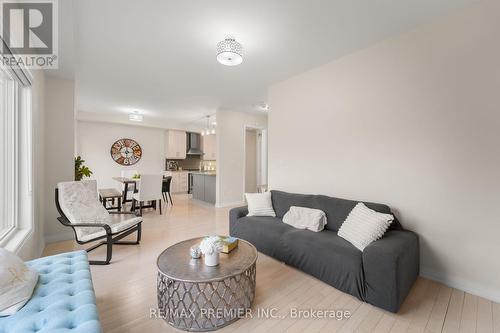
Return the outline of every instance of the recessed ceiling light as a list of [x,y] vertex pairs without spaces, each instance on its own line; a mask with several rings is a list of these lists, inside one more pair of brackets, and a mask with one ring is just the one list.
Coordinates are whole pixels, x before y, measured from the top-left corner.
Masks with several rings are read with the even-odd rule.
[[142,122],[143,120],[143,116],[137,111],[132,112],[134,113],[129,114],[129,121]]
[[231,36],[227,36],[225,39],[217,44],[217,58],[218,62],[224,65],[229,66],[235,66],[241,64],[243,60],[242,55],[243,48],[241,44],[235,40],[235,38]]
[[265,112],[269,111],[270,107],[267,103],[263,102],[258,104],[257,103],[257,108],[261,110],[262,111],[267,111]]

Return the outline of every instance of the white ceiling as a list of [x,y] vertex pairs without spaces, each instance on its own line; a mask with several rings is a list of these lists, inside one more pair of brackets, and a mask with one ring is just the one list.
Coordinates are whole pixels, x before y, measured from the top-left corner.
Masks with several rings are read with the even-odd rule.
[[[73,73],[76,81],[77,111],[125,115],[131,110],[140,110],[149,118],[180,122],[187,122],[215,112],[216,108],[231,108],[250,111],[253,105],[267,100],[267,88],[270,84],[355,51],[393,35],[398,34],[443,15],[475,0],[186,0],[75,0],[73,10],[68,0],[59,1],[63,16],[61,20],[61,69],[56,75],[67,77]],[[244,60],[242,66],[226,67],[216,62],[214,46],[228,34],[233,35],[244,46]],[[74,40],[72,33],[72,22],[76,22]]]

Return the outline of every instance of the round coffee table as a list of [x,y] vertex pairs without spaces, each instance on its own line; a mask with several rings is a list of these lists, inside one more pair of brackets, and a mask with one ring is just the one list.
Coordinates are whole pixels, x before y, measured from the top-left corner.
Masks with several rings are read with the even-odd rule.
[[172,326],[178,329],[190,331],[210,331],[223,327],[244,316],[254,300],[255,292],[257,251],[254,246],[246,241],[239,239],[238,247],[228,254],[221,253],[218,266],[210,267],[205,265],[203,259],[191,259],[190,254],[190,247],[201,242],[202,238],[196,238],[180,242],[171,246],[161,253],[157,260],[158,274],[157,285],[159,314]]

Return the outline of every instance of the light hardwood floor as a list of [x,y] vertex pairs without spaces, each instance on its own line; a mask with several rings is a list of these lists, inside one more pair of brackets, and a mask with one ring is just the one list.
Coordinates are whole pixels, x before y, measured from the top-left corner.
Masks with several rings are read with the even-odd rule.
[[[257,265],[257,276],[256,297],[253,308],[275,308],[281,319],[244,318],[218,331],[220,332],[451,332],[500,332],[500,305],[423,278],[419,278],[398,314],[392,314],[362,302],[302,272],[259,253]],[[105,332],[115,333],[178,332],[160,319],[150,319],[150,308],[156,308],[156,258],[166,247],[182,240],[214,233],[228,234],[228,209],[218,209],[188,200],[186,196],[174,196],[175,206],[169,206],[162,216],[151,210],[145,210],[142,243],[138,246],[115,246],[112,263],[108,266],[91,266],[93,279],[101,321]],[[290,308],[349,310],[352,315],[348,320],[320,319],[293,319],[290,315]],[[48,255],[79,249],[72,240],[48,245],[43,254]],[[103,248],[89,254],[94,258],[105,255]]]

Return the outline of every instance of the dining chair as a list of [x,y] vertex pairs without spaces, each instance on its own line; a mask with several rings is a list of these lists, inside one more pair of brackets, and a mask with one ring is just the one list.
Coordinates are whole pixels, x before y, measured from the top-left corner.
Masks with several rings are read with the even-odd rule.
[[136,202],[139,203],[139,209],[141,217],[142,215],[142,209],[145,201],[150,201],[155,208],[156,206],[156,202],[158,199],[160,214],[162,214],[161,208],[162,192],[162,185],[163,175],[159,174],[142,174],[140,180],[138,183],[138,192],[133,194],[132,211],[134,211],[136,207]]
[[170,202],[173,206],[173,201],[171,195],[171,186],[172,176],[165,176],[163,177],[162,190],[162,194],[165,201],[168,205],[168,198],[170,198]]

